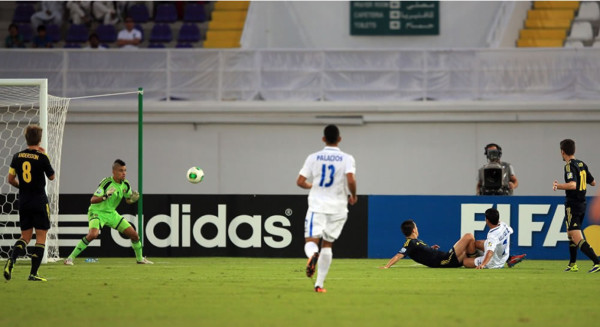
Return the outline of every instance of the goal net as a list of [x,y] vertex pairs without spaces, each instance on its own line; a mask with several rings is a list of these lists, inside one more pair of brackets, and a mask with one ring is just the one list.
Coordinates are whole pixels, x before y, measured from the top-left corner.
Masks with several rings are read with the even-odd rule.
[[[27,147],[23,134],[25,127],[31,124],[39,124],[43,129],[42,145],[46,150],[56,174],[56,180],[47,182],[47,192],[49,200],[51,227],[47,235],[46,245],[47,253],[44,260],[53,261],[59,260],[58,233],[58,205],[62,142],[66,115],[70,99],[52,96],[47,94],[47,80],[43,79],[19,80],[0,79],[0,210],[0,258],[4,259],[8,258],[9,250],[20,236],[18,209],[18,190],[7,183],[7,177],[10,164],[13,155]],[[28,246],[32,246],[33,240]]]

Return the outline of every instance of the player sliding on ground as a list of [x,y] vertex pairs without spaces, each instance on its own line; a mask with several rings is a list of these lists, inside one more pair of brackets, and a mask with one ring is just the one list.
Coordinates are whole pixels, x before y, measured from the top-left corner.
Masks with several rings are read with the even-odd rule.
[[98,188],[93,195],[90,201],[91,204],[88,210],[89,232],[79,243],[70,255],[64,262],[65,265],[73,265],[73,261],[82,251],[86,249],[90,242],[98,237],[100,228],[106,225],[117,230],[131,240],[138,264],[154,264],[142,256],[142,245],[138,235],[129,222],[119,215],[116,208],[124,197],[128,204],[132,204],[138,201],[140,194],[136,191],[132,191],[129,181],[125,179],[126,175],[126,163],[118,158],[113,164],[112,169],[113,176],[105,178],[101,181]]
[[[407,256],[417,262],[432,268],[454,268],[464,266],[468,268],[503,268],[504,264],[509,256],[509,243],[508,239],[513,230],[504,223],[500,224],[498,210],[491,208],[486,211],[486,220],[490,229],[486,241],[476,241],[472,233],[468,233],[455,243],[451,250],[447,252],[441,251],[437,245],[429,246],[418,238],[419,232],[417,227],[413,220],[407,220],[402,223],[401,230],[406,237],[406,241],[398,253],[393,257],[389,261],[383,268],[389,268],[403,258]],[[513,266],[522,260],[526,255],[514,256]],[[486,251],[484,256],[476,257],[478,248]]]
[[417,262],[432,268],[452,268],[461,267],[464,259],[469,255],[474,255],[476,252],[475,239],[472,233],[465,234],[461,239],[456,242],[451,250],[447,252],[441,251],[437,245],[429,246],[418,238],[419,232],[416,223],[412,220],[407,220],[402,223],[401,228],[402,232],[406,237],[406,241],[398,253],[393,257],[389,261],[385,266],[380,268],[386,269],[391,267],[401,259],[408,256]]

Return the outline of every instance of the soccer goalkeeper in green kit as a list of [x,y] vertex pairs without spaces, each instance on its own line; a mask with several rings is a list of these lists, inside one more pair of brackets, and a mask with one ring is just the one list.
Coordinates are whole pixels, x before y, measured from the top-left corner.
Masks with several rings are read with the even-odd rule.
[[142,256],[142,244],[137,233],[127,220],[126,220],[115,210],[124,197],[128,204],[132,204],[138,201],[140,194],[136,191],[132,191],[129,181],[125,179],[126,175],[126,163],[118,158],[113,164],[112,169],[112,177],[104,178],[90,200],[91,205],[88,210],[89,230],[88,234],[83,238],[64,262],[65,265],[73,265],[73,261],[82,251],[86,249],[90,242],[98,237],[100,229],[106,225],[117,230],[131,240],[138,264],[154,264]]

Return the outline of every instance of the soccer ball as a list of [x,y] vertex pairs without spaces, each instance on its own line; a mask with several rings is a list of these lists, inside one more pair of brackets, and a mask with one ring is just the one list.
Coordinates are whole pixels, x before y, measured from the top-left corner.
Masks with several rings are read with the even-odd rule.
[[194,184],[199,183],[203,180],[204,174],[203,170],[199,167],[191,167],[187,172],[186,176],[189,182]]

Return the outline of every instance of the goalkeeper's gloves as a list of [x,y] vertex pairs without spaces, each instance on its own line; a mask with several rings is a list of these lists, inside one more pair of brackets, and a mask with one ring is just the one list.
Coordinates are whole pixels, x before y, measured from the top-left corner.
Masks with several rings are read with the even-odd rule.
[[133,191],[131,197],[129,199],[130,202],[133,203],[137,202],[139,200],[140,196],[139,192],[137,191]]
[[107,190],[105,195],[103,196],[103,200],[106,200],[112,196],[115,191],[115,189],[113,188],[111,188]]

